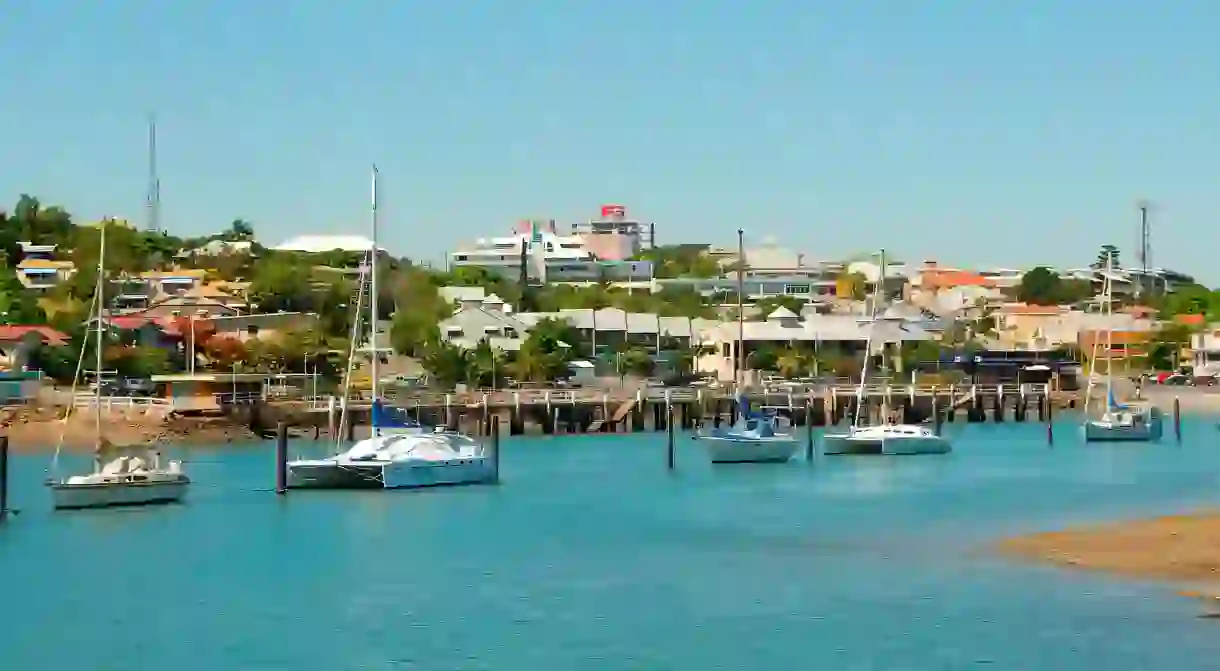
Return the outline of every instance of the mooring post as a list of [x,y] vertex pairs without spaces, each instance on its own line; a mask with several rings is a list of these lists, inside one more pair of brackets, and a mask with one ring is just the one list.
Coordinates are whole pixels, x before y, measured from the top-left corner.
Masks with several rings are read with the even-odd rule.
[[491,419],[491,439],[493,474],[492,482],[497,485],[500,481],[500,419],[498,415],[493,415]]
[[1049,394],[1044,397],[1045,408],[1047,443],[1049,447],[1054,445],[1053,422],[1053,406]]
[[935,435],[940,436],[942,432],[942,419],[939,405],[939,401],[937,391],[934,386],[933,390],[932,403],[932,409]]
[[277,426],[275,454],[275,491],[277,495],[284,495],[287,490],[287,450],[288,434],[286,422],[280,421]]
[[0,435],[0,523],[3,523],[7,517],[8,511],[8,473],[9,451],[9,437],[6,435]]
[[667,466],[668,470],[674,470],[676,465],[675,444],[674,414],[672,406],[667,406]]
[[815,451],[814,427],[813,418],[813,407],[812,398],[807,398],[805,410],[806,436],[806,450],[805,457],[808,463],[812,463]]
[[1182,436],[1181,431],[1181,422],[1180,401],[1180,397],[1175,397],[1173,404],[1173,419],[1174,423],[1175,439],[1178,444],[1180,444]]

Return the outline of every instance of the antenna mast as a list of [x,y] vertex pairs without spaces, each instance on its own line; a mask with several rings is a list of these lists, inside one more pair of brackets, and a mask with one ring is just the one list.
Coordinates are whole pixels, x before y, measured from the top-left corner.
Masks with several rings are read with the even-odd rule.
[[159,210],[160,206],[160,188],[157,170],[156,125],[155,116],[150,113],[148,119],[148,179],[146,201],[147,215],[146,228],[148,232],[160,232]]
[[1141,268],[1140,279],[1136,287],[1136,297],[1137,301],[1144,292],[1151,294],[1155,287],[1155,281],[1150,282],[1150,272],[1152,264],[1151,253],[1149,214],[1149,202],[1142,199],[1137,205],[1140,212],[1140,228],[1138,250],[1138,258]]

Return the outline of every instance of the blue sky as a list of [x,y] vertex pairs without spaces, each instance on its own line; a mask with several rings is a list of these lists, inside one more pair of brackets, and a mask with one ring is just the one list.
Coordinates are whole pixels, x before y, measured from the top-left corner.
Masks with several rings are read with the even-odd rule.
[[933,0],[579,2],[554,0],[508,3],[368,0],[338,3],[41,0],[9,3],[0,22],[0,149],[0,198],[9,203],[26,191],[86,216],[144,216],[146,114],[158,114],[164,225],[183,236],[217,230],[236,217],[248,218],[268,244],[302,232],[365,232],[369,165],[376,161],[383,177],[383,244],[398,254],[435,259],[461,241],[505,231],[518,218],[547,217],[566,222],[594,215],[600,203],[622,203],[630,213],[657,222],[661,240],[732,244],[738,226],[755,242],[767,235],[820,259],[885,246],[904,259],[987,265],[1086,264],[1103,242],[1114,242],[1133,262],[1139,197],[1154,201],[1154,260],[1220,284],[1215,256],[1220,105],[1220,2],[1112,0],[998,2]]

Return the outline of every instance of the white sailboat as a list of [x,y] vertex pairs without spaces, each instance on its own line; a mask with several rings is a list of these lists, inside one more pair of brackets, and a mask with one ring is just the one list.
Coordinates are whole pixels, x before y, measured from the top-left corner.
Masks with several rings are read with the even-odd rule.
[[857,389],[855,415],[847,433],[827,434],[823,437],[823,453],[827,455],[894,455],[943,454],[951,451],[951,442],[924,426],[894,423],[890,421],[888,408],[882,407],[882,424],[872,426],[862,425],[862,418],[866,387],[873,347],[875,328],[885,280],[886,266],[885,253],[882,249],[880,256],[880,275],[869,318],[864,360],[859,383]]
[[744,341],[744,307],[743,303],[745,258],[744,253],[744,230],[738,229],[737,307],[738,335],[735,343],[734,370],[738,419],[732,426],[706,433],[699,433],[694,438],[705,444],[711,463],[771,463],[789,461],[795,451],[797,444],[790,428],[781,426],[779,417],[773,412],[752,412],[745,394],[741,391]]
[[[370,415],[371,436],[328,458],[290,461],[287,465],[287,485],[291,488],[341,489],[362,488],[415,488],[442,485],[490,483],[498,479],[496,460],[479,442],[468,436],[439,427],[429,430],[401,410],[385,404],[381,397],[379,376],[377,267],[378,255],[377,171],[374,166],[372,173],[372,201],[371,212],[372,246],[369,264],[369,293],[371,372],[373,404]],[[363,275],[357,300],[357,317],[353,326],[353,360],[359,327],[364,284]],[[352,379],[350,362],[347,379]]]
[[[1094,338],[1089,379],[1085,397],[1085,420],[1082,428],[1085,442],[1109,442],[1120,441],[1147,442],[1159,440],[1163,432],[1163,418],[1159,409],[1147,403],[1119,404],[1115,397],[1112,372],[1113,364],[1113,320],[1113,257],[1107,257],[1104,273],[1101,300],[1101,313],[1106,321],[1105,357],[1098,357],[1099,338]],[[1100,416],[1090,417],[1091,406],[1097,385],[1097,363],[1105,361],[1105,396],[1101,401],[1104,405]]]
[[[151,445],[115,447],[104,440],[102,428],[101,377],[104,342],[105,237],[107,225],[100,225],[100,247],[93,315],[96,328],[95,391],[93,412],[95,419],[95,444],[93,472],[59,479],[56,473],[64,439],[62,432],[52,464],[52,476],[48,483],[56,510],[180,502],[185,498],[190,481],[183,471],[181,461],[171,461],[162,469],[160,453]],[[85,350],[82,346],[73,388],[73,399],[83,364]],[[64,416],[65,430],[73,409],[70,405]]]
[[705,446],[712,463],[773,463],[790,461],[798,445],[790,426],[784,427],[781,418],[774,412],[752,412],[745,396],[739,393],[737,399],[740,419],[732,426],[696,436]]

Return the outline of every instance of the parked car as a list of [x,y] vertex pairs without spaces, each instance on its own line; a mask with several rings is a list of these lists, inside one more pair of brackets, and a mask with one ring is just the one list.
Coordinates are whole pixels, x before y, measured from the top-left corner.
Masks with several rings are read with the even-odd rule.
[[1189,376],[1179,373],[1175,373],[1160,379],[1159,383],[1163,385],[1174,386],[1189,386],[1193,381]]
[[155,393],[156,389],[156,385],[150,379],[127,378],[119,385],[120,389],[130,396],[149,396]]

